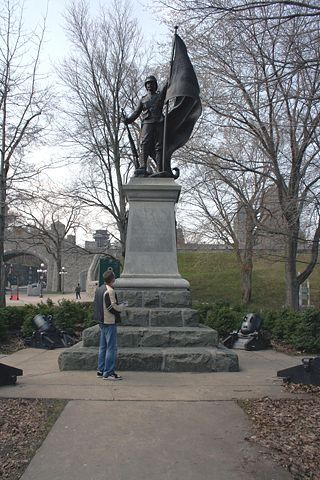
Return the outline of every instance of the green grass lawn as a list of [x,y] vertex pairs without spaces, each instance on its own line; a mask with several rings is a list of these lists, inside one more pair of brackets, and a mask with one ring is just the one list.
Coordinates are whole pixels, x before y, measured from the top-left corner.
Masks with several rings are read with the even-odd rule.
[[[179,273],[190,282],[193,301],[209,302],[226,301],[232,304],[241,304],[240,277],[239,269],[234,252],[184,252],[178,254]],[[278,258],[266,256],[258,256],[254,259],[253,278],[252,307],[259,309],[272,309],[282,307],[285,302],[285,290],[284,263],[282,258]],[[310,278],[311,300],[312,305],[320,308],[320,264],[318,263]],[[307,255],[299,257],[298,270],[303,271],[304,266],[303,262],[307,259]]]

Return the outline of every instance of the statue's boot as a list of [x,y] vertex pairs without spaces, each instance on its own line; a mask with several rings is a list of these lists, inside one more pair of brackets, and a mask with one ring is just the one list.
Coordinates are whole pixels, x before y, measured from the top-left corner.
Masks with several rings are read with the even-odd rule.
[[147,169],[147,162],[148,156],[145,151],[143,144],[141,147],[139,158],[139,168],[136,169],[134,173],[134,176],[148,176]]
[[143,172],[143,176],[148,176],[147,167],[148,153],[144,145],[141,146],[140,157],[140,164],[144,173]]

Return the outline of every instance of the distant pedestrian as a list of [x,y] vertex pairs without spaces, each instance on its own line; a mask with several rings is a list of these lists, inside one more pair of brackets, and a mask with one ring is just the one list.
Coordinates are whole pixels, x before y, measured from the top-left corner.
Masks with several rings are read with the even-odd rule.
[[81,299],[80,291],[81,293],[81,290],[79,282],[75,289],[76,296],[76,300],[79,299]]
[[115,277],[113,270],[107,270],[103,275],[105,284],[96,289],[94,301],[94,320],[100,325],[100,340],[98,358],[98,363],[97,376],[107,380],[120,380],[123,378],[115,372],[116,365],[117,343],[117,325],[120,321],[120,313],[127,304],[127,301],[119,305],[116,294],[113,288]]

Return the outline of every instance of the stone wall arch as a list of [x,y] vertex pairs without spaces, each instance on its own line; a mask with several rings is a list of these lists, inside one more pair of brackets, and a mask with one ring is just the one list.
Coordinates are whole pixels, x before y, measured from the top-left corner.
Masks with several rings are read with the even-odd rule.
[[[18,285],[38,282],[39,278],[37,271],[42,263],[44,264],[47,271],[46,278],[46,283],[50,275],[50,265],[49,258],[35,250],[27,249],[7,248],[4,252],[4,262],[6,266],[7,277],[8,283],[20,283]],[[14,264],[14,268],[10,266]]]

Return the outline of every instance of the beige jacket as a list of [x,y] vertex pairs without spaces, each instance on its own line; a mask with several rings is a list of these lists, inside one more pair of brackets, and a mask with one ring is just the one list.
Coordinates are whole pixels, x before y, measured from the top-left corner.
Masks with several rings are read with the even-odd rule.
[[106,291],[104,295],[103,302],[104,320],[104,324],[114,324],[115,322],[115,315],[108,311],[105,304],[105,295],[108,291],[110,297],[111,305],[113,309],[119,312],[123,311],[123,307],[117,303],[114,289],[110,286],[106,284]]

